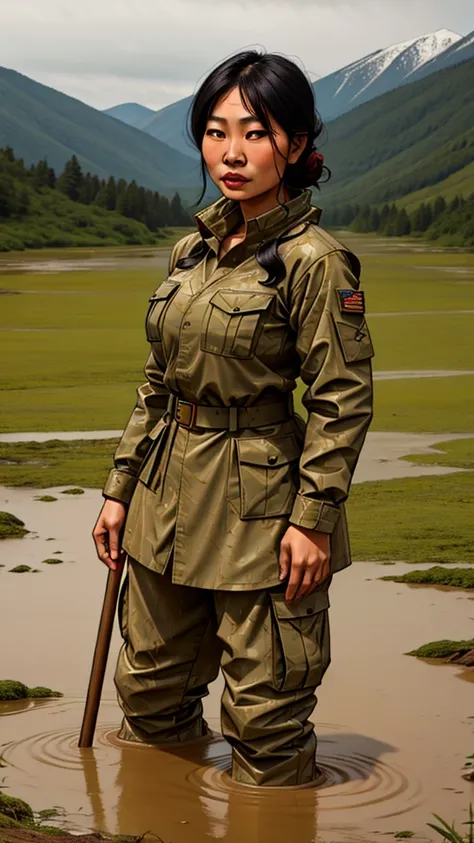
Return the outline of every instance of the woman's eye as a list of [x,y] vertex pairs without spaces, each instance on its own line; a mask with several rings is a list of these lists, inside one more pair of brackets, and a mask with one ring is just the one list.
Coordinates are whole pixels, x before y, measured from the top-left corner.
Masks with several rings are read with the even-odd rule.
[[206,135],[211,136],[216,136],[223,137],[225,133],[218,129],[209,129],[206,131]]
[[252,130],[247,134],[247,138],[252,135],[256,136],[259,138],[266,136],[268,134],[266,130]]

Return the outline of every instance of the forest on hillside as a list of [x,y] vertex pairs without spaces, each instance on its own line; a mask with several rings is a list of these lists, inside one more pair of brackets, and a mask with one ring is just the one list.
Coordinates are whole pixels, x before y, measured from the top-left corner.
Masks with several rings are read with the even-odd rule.
[[441,194],[431,202],[423,202],[410,214],[402,207],[398,207],[396,203],[386,204],[381,207],[366,205],[347,205],[324,211],[322,223],[325,227],[348,228],[355,233],[375,233],[382,236],[395,237],[410,236],[421,237],[428,240],[437,241],[437,245],[469,248],[474,246],[474,192],[466,198],[457,195],[448,203]]
[[158,242],[161,229],[169,227],[190,226],[192,221],[176,192],[171,200],[157,192],[112,176],[107,181],[89,172],[84,173],[75,154],[66,163],[62,172],[57,174],[45,159],[26,167],[22,158],[16,158],[12,147],[0,148],[0,251],[30,248],[82,245],[148,244]]

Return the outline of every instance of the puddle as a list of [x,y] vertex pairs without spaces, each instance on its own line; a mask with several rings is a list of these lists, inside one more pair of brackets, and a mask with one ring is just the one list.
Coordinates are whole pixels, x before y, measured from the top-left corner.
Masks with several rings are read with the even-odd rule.
[[[413,588],[403,584],[379,581],[378,577],[414,569],[400,562],[389,567],[361,562],[335,576],[331,589],[332,663],[319,691],[314,717],[318,738],[318,762],[326,777],[319,787],[289,792],[254,791],[231,783],[226,777],[231,752],[219,734],[220,677],[204,701],[205,715],[215,733],[211,740],[193,748],[123,747],[115,738],[120,719],[112,678],[120,637],[115,628],[94,749],[78,751],[77,742],[107,570],[96,560],[90,535],[102,501],[97,489],[47,505],[33,499],[39,490],[0,490],[0,507],[20,516],[34,533],[22,540],[6,540],[1,543],[0,633],[11,645],[2,649],[2,677],[18,678],[30,685],[45,684],[66,694],[62,700],[0,704],[0,751],[8,766],[1,770],[9,792],[25,799],[37,810],[57,805],[65,809],[72,832],[95,827],[112,833],[154,833],[167,843],[198,843],[224,839],[233,843],[288,843],[298,830],[298,843],[313,843],[316,839],[333,843],[371,843],[387,833],[410,828],[426,839],[432,810],[459,824],[474,796],[474,785],[462,779],[460,772],[473,744],[472,695],[471,672],[452,665],[431,665],[402,654],[440,637],[471,638],[473,606],[466,591]],[[41,574],[10,575],[8,569],[21,562],[42,569]],[[65,564],[50,568],[40,563],[58,550]]]

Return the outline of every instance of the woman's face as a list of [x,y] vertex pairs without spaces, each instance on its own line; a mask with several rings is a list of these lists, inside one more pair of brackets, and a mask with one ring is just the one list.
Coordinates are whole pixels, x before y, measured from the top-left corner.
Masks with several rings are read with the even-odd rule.
[[306,135],[296,137],[289,151],[289,137],[270,115],[270,123],[274,132],[274,140],[277,150],[272,144],[269,135],[257,118],[248,112],[241,98],[239,88],[235,87],[217,102],[207,123],[202,145],[202,153],[210,178],[218,186],[225,196],[243,202],[264,195],[277,194],[278,187],[287,163],[294,163],[303,149],[306,141]]

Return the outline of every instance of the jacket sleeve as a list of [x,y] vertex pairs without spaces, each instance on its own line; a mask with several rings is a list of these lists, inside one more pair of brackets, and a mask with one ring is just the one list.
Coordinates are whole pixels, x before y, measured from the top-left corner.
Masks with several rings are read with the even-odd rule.
[[299,279],[292,292],[290,322],[296,334],[296,349],[301,362],[300,377],[307,387],[301,399],[308,413],[304,443],[299,465],[300,484],[289,519],[292,524],[331,534],[339,515],[339,505],[347,499],[353,475],[373,414],[373,399],[371,358],[374,352],[363,311],[358,313],[359,304],[343,306],[339,290],[349,291],[348,295],[359,288],[360,264],[355,256],[343,250],[335,250],[314,261]]
[[[130,503],[137,481],[139,472],[145,456],[152,442],[149,434],[165,413],[169,397],[169,391],[163,383],[165,360],[160,360],[158,351],[151,351],[147,360],[144,371],[147,381],[138,388],[136,403],[114,455],[114,466],[109,473],[102,492],[104,497],[114,499],[126,504]],[[184,238],[173,247],[169,263],[168,274],[173,271]]]

